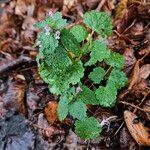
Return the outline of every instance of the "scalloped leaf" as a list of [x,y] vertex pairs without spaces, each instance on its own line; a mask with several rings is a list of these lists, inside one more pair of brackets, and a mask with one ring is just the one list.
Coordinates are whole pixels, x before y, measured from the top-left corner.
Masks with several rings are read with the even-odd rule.
[[60,97],[60,100],[58,104],[57,114],[60,121],[64,120],[68,114],[68,100],[64,97]]
[[86,104],[90,104],[95,105],[99,104],[98,99],[97,101],[95,93],[86,86],[84,85],[81,86],[82,91],[77,94],[77,98],[75,99],[80,100]]
[[82,26],[80,25],[76,25],[72,27],[70,31],[75,37],[76,38],[78,42],[82,42],[83,41],[87,38],[88,34],[87,30]]
[[111,71],[108,81],[107,79],[107,83],[111,83],[112,84],[118,89],[120,89],[125,86],[128,80],[124,72],[121,71],[115,68]]
[[41,45],[40,50],[41,52],[42,50],[42,53],[46,55],[51,54],[52,54],[57,47],[58,47],[58,43],[59,43],[57,39],[55,39],[53,34],[47,35],[46,36],[45,32],[40,32],[42,33],[39,33],[37,41],[40,41],[40,47]]
[[85,65],[85,66],[89,66],[94,64],[98,62],[99,61],[100,62],[107,58],[109,58],[110,54],[110,52],[107,47],[106,44],[105,44],[101,41],[94,41],[93,44],[92,49],[90,55],[90,59]]
[[105,87],[101,86],[97,89],[95,93],[96,93],[96,98],[98,99],[99,103],[102,107],[114,107],[116,102],[117,90],[113,84],[110,84]]
[[81,120],[87,116],[86,114],[87,108],[86,110],[86,105],[81,101],[77,101],[75,102],[70,104],[69,107],[69,111],[70,115],[74,116],[72,117],[79,119],[77,120]]
[[50,26],[52,29],[59,30],[67,26],[67,20],[66,19],[62,19],[62,14],[59,12],[57,12],[51,16],[47,15],[45,19],[45,20],[42,21],[35,24],[35,28],[36,27],[40,29],[42,29],[46,26]]
[[80,79],[84,76],[84,72],[85,70],[83,66],[83,64],[80,60],[79,62],[76,62],[76,63],[69,66],[66,71],[66,74],[69,74],[68,80],[70,84],[71,83],[74,85],[80,82]]
[[94,68],[92,72],[91,71],[88,77],[96,84],[98,84],[102,81],[105,74],[105,70],[101,67],[98,67]]
[[61,33],[61,40],[60,38],[61,43],[64,47],[66,50],[66,51],[71,52],[76,56],[78,56],[76,57],[80,56],[81,53],[80,48],[80,44],[79,43],[72,33],[66,29],[63,29]]
[[102,130],[102,128],[98,121],[93,117],[89,117],[91,118],[84,118],[81,120],[77,120],[75,123],[75,131],[77,135],[83,139],[87,140],[89,139],[93,139],[99,136]]
[[125,62],[125,60],[123,56],[118,53],[114,52],[111,51],[110,56],[111,57],[106,58],[105,62],[111,66],[115,67],[120,69],[121,68],[124,66]]
[[112,34],[112,25],[110,16],[107,13],[103,12],[99,12],[95,10],[88,12],[84,14],[83,21],[88,27],[94,31],[95,31],[101,35],[103,37],[104,37],[108,36]]

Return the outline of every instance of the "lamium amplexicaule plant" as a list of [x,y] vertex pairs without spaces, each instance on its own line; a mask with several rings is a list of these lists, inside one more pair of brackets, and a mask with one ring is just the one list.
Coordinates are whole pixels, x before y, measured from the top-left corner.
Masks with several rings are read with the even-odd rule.
[[127,79],[125,75],[121,70],[124,65],[124,60],[123,56],[118,53],[114,52],[108,48],[107,43],[107,37],[112,34],[112,27],[111,18],[108,14],[104,12],[99,12],[94,10],[85,13],[83,17],[83,23],[75,25],[68,30],[67,24],[67,20],[62,18],[62,14],[59,12],[54,13],[50,12],[47,14],[45,20],[38,22],[35,26],[40,29],[40,31],[37,37],[36,44],[39,48],[39,53],[37,56],[37,61],[40,75],[44,81],[48,84],[49,89],[51,93],[57,95],[59,99],[58,108],[57,112],[59,120],[62,121],[69,115],[73,117],[75,121],[75,131],[78,136],[86,140],[95,138],[99,136],[102,130],[102,124],[93,116],[89,116],[88,109],[88,105],[98,105],[102,107],[109,108],[114,107],[116,102],[117,92],[119,90],[126,85]]

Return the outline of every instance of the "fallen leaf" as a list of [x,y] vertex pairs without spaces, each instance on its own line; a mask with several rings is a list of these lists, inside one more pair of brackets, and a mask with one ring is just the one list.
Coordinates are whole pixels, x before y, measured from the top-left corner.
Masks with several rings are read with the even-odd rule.
[[95,9],[100,1],[98,0],[86,0],[86,4],[89,8],[90,9]]
[[48,138],[50,141],[54,135],[64,135],[64,131],[61,129],[56,128],[48,123],[46,119],[45,118],[43,113],[40,113],[38,117],[38,119],[37,126],[34,126],[38,128],[40,133],[44,138]]
[[137,7],[133,5],[134,6],[130,7],[124,11],[123,16],[120,20],[116,22],[117,26],[117,30],[119,34],[120,32],[120,34],[124,32],[127,27],[130,26],[136,17],[137,15]]
[[134,140],[126,127],[123,127],[120,132],[120,136],[119,140],[121,149],[126,150],[132,150],[132,146],[137,147],[137,145],[135,141]]
[[150,74],[150,64],[145,64],[147,65],[143,65],[140,69],[140,70],[139,74],[140,78],[145,79],[147,79]]
[[66,13],[70,10],[77,5],[77,0],[70,0],[72,1],[68,0],[64,0],[63,3],[63,11],[62,9],[63,13]]
[[140,61],[137,61],[135,65],[133,70],[132,77],[130,79],[130,83],[128,89],[132,89],[132,87],[138,83],[140,81],[139,74],[140,69],[139,66]]
[[52,101],[48,103],[44,110],[47,121],[52,124],[57,120],[57,111],[58,103],[56,101]]
[[25,119],[22,115],[16,114],[10,111],[9,113],[5,113],[7,114],[1,118],[0,119],[0,149],[3,150],[5,149],[10,150],[25,150],[34,149],[34,147],[35,137],[33,132],[29,127]]
[[36,0],[27,0],[21,1],[23,0],[17,0],[15,10],[15,14],[20,15],[24,17],[27,15],[28,16],[33,16],[34,11],[36,2]]
[[124,119],[127,127],[130,133],[136,142],[141,146],[150,146],[150,138],[149,138],[150,136],[147,129],[143,124],[143,123],[139,121],[137,122],[134,121],[138,118],[134,113],[133,113],[129,111],[125,111],[124,114]]
[[123,55],[125,59],[125,64],[124,71],[126,74],[130,74],[130,73],[134,66],[137,60],[135,57],[134,52],[135,51],[131,48],[127,48],[124,53]]
[[128,0],[120,0],[120,1],[118,5],[116,10],[115,19],[116,19],[119,20],[117,19],[122,19],[124,14],[125,14],[125,12],[127,8],[127,4]]
[[26,86],[25,82],[19,82],[10,80],[8,84],[9,86],[7,91],[6,92],[5,94],[4,92],[2,99],[3,97],[3,102],[6,109],[7,110],[18,111],[24,114],[26,114],[26,110],[24,100],[24,98]]

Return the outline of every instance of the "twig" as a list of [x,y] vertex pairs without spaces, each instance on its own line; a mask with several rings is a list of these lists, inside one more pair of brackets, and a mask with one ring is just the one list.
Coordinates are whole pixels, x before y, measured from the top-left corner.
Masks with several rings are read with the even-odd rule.
[[124,124],[124,120],[122,123],[113,136],[117,135],[117,134]]
[[106,0],[101,0],[97,8],[95,9],[97,10],[101,10],[103,6],[106,2]]
[[22,66],[24,64],[33,62],[33,61],[30,57],[22,56],[18,58],[15,60],[11,60],[13,61],[9,60],[5,63],[3,63],[0,67],[0,75],[5,74],[3,73],[8,73],[13,70],[17,68],[18,67]]
[[137,19],[133,20],[133,22],[125,29],[121,35],[125,33],[132,27],[133,27],[134,23],[135,25],[136,20]]
[[127,102],[121,101],[118,103],[126,104],[124,105],[129,105],[135,108],[145,112],[150,112],[150,110],[146,109],[143,109],[139,107],[129,103]]
[[[141,106],[150,92],[149,90],[147,94],[146,94],[138,105],[139,106]],[[136,110],[135,108],[134,113],[136,113],[137,109]]]

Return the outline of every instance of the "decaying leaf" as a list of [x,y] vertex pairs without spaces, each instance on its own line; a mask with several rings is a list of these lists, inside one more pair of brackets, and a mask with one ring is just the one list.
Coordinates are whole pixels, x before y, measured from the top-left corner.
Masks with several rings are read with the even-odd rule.
[[77,2],[77,0],[70,0],[72,1],[68,0],[64,0],[63,3],[63,12],[69,12],[67,11],[76,6]]
[[137,143],[141,146],[150,146],[150,135],[147,130],[147,129],[143,124],[143,123],[139,121],[137,122],[134,121],[137,119],[137,116],[133,113],[129,111],[125,111],[124,114],[124,119],[127,127],[130,133]]
[[127,48],[124,53],[125,54],[123,54],[125,59],[125,63],[124,72],[127,74],[129,74],[133,68],[136,62],[136,59],[134,54],[134,50],[131,48]]
[[130,89],[136,84],[139,82],[139,72],[140,70],[139,65],[140,61],[137,61],[133,70],[133,73],[131,79],[130,78],[130,83],[128,89]]
[[140,69],[140,73],[139,74],[140,78],[145,79],[147,79],[150,74],[150,64],[145,64],[147,65],[143,65]]
[[127,4],[128,0],[120,0],[120,1],[116,10],[116,13],[115,18],[117,19],[121,19],[123,16],[127,8]]
[[56,101],[52,101],[48,103],[44,110],[46,118],[49,123],[53,124],[55,120],[56,122],[57,118],[57,111],[58,103]]
[[3,95],[3,99],[4,105],[7,110],[18,111],[24,114],[26,113],[26,110],[24,100],[25,90],[26,86],[24,82],[17,82],[9,81],[9,86],[7,91],[5,92],[7,93]]

